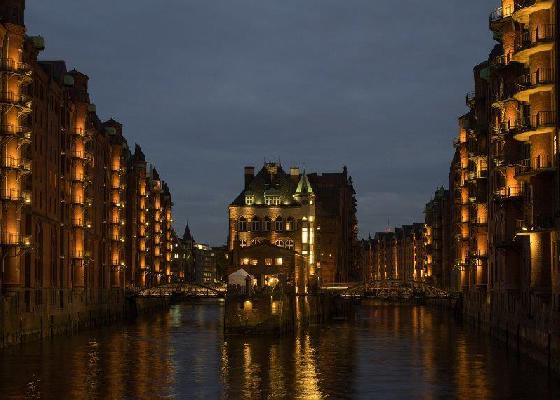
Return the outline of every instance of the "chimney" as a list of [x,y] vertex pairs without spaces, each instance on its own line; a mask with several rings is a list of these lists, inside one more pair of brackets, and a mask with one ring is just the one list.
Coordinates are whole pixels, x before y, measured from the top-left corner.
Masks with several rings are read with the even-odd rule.
[[290,169],[290,176],[292,181],[297,183],[299,181],[300,171],[298,167],[296,167],[292,166]]
[[254,167],[252,166],[246,166],[244,169],[245,184],[245,188],[246,190],[254,177]]

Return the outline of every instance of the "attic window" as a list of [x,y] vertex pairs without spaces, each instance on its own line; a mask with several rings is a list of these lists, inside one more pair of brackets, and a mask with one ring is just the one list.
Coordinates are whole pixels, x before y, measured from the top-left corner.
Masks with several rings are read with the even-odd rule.
[[250,206],[254,204],[254,195],[246,195],[245,198],[245,204]]
[[268,205],[280,205],[280,200],[281,202],[280,196],[265,196],[265,204]]

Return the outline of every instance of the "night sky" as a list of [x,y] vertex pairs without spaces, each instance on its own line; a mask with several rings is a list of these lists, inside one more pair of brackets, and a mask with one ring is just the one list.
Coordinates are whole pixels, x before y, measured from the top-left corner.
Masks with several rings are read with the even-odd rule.
[[458,116],[466,112],[465,93],[471,90],[472,66],[486,58],[492,46],[487,17],[499,0],[274,0],[27,0],[27,25],[30,34],[43,34],[47,47],[42,59],[62,59],[90,77],[90,93],[102,120],[113,117],[123,123],[131,149],[136,141],[170,186],[173,195],[175,227],[182,233],[187,219],[197,241],[217,245],[225,243],[227,232],[227,206],[242,190],[244,165],[261,166],[264,160],[281,161],[286,170],[294,163],[310,171],[337,172],[347,165],[357,192],[361,236],[385,229],[389,217],[391,226],[423,221],[422,210],[438,185],[446,184]]

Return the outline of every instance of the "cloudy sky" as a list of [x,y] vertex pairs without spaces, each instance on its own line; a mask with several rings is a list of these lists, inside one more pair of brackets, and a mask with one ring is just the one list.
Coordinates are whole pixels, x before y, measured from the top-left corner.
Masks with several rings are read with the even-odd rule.
[[464,97],[471,88],[472,66],[486,57],[492,45],[487,16],[498,0],[116,0],[27,0],[27,25],[30,34],[44,35],[47,46],[43,59],[65,59],[69,68],[76,68],[90,76],[90,90],[101,119],[116,118],[124,124],[129,144],[139,143],[173,190],[176,229],[182,231],[188,219],[197,241],[222,244],[226,237],[227,205],[242,189],[243,165],[261,165],[264,160],[281,160],[285,168],[295,163],[311,171],[337,171],[347,164],[357,189],[361,236],[386,228],[388,218],[392,226],[422,220],[422,209],[437,186],[446,184],[457,117],[466,111]]

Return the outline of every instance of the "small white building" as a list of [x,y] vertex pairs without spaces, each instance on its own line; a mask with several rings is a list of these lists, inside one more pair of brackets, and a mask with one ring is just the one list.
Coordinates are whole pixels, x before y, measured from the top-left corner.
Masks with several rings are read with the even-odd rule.
[[244,292],[246,287],[247,277],[250,277],[251,281],[251,286],[256,284],[255,278],[242,268],[228,275],[228,286],[239,286]]

